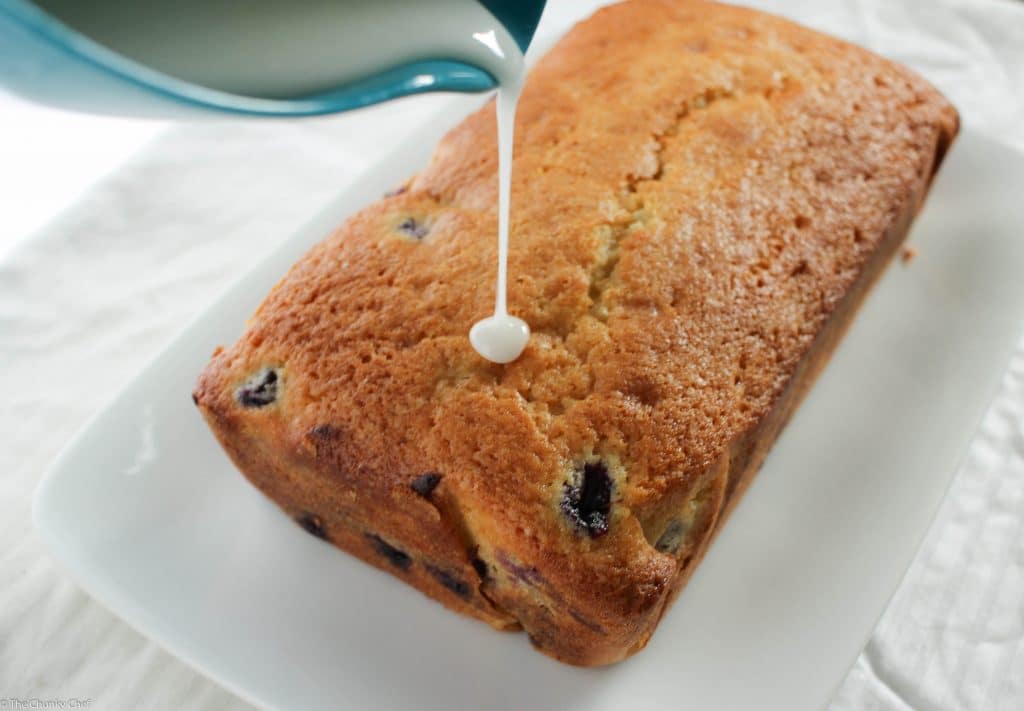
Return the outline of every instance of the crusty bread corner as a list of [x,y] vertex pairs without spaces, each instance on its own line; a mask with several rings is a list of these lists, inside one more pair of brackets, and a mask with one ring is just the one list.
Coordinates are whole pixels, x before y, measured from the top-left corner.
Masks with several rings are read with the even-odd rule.
[[449,133],[426,168],[401,191],[360,211],[295,265],[261,305],[239,342],[214,354],[193,393],[213,432],[245,475],[308,531],[397,576],[451,608],[502,628],[523,627],[539,650],[565,662],[587,666],[615,662],[641,649],[702,556],[790,414],[826,361],[867,289],[895,253],[957,129],[957,112],[919,76],[878,56],[768,14],[695,0],[634,0],[604,9],[572,30],[531,74],[519,109],[513,190],[510,311],[529,322],[534,334],[522,358],[504,367],[481,360],[467,341],[470,325],[490,313],[496,258],[496,160],[494,107],[488,104]]

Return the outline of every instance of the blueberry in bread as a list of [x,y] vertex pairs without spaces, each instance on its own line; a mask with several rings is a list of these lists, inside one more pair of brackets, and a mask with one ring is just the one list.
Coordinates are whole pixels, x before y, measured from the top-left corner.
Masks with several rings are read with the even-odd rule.
[[871,53],[768,14],[697,0],[633,0],[604,9],[572,30],[529,76],[517,116],[510,266],[510,310],[528,322],[534,334],[523,356],[508,365],[489,364],[474,352],[466,336],[471,325],[490,313],[496,256],[496,153],[493,105],[468,117],[440,143],[430,164],[405,187],[358,213],[298,262],[266,298],[238,343],[215,353],[193,392],[202,414],[241,472],[309,532],[396,576],[451,608],[502,629],[524,629],[539,650],[565,662],[587,666],[616,662],[642,648],[706,551],[792,411],[824,365],[869,287],[896,252],[957,129],[957,113],[937,91],[910,71]]

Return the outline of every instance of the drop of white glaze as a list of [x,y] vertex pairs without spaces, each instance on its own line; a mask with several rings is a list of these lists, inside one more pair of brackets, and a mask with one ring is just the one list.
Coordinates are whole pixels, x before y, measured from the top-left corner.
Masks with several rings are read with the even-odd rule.
[[475,323],[470,332],[470,341],[476,351],[484,358],[497,363],[510,363],[519,357],[527,345],[530,335],[529,326],[522,320],[507,313],[507,280],[509,241],[509,220],[511,184],[513,131],[516,107],[522,85],[520,77],[514,76],[503,81],[497,96],[497,113],[499,156],[498,235],[498,264],[494,315]]
[[530,335],[530,328],[523,320],[511,315],[499,313],[480,320],[472,328],[469,335],[470,341],[476,351],[487,360],[498,363],[510,363],[519,357],[527,345]]

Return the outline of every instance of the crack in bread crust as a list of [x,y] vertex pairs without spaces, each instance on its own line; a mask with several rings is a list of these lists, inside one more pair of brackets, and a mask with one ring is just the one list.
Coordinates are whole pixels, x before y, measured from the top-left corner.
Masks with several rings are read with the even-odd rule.
[[627,174],[623,194],[618,201],[620,209],[631,216],[627,223],[608,223],[600,228],[599,249],[594,262],[588,293],[592,303],[590,311],[599,321],[606,322],[608,317],[608,307],[603,300],[618,261],[620,243],[631,231],[642,228],[648,216],[644,212],[645,208],[642,198],[636,196],[641,183],[660,181],[663,175],[664,167],[661,156],[666,138],[678,132],[680,123],[693,111],[706,108],[718,99],[734,97],[731,91],[719,88],[708,88],[684,101],[677,110],[672,121],[664,131],[652,133],[650,139],[654,145],[651,155],[652,170],[649,175]]

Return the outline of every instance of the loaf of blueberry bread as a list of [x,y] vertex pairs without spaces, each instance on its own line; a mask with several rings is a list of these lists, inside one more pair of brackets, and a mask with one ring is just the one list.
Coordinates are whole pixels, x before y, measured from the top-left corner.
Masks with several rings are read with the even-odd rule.
[[825,363],[869,287],[898,248],[958,127],[957,113],[919,76],[876,55],[768,14],[696,0],[634,0],[606,8],[573,29],[530,74],[519,108],[513,186],[509,310],[529,323],[534,335],[521,358],[505,366],[478,357],[466,337],[471,325],[491,312],[496,261],[496,132],[492,104],[469,117],[442,140],[428,166],[402,189],[359,212],[299,261],[267,297],[236,344],[216,351],[193,394],[210,427],[241,471],[307,531],[392,574],[451,608],[502,629],[524,629],[537,649],[565,662],[587,666],[616,662],[642,648],[705,552],[792,411]]

